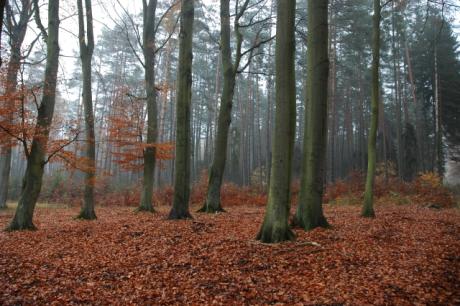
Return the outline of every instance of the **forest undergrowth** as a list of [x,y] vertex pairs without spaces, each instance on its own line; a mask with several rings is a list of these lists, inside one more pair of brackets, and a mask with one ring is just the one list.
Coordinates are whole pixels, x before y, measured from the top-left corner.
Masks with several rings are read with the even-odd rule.
[[[448,188],[443,185],[440,177],[436,173],[429,172],[418,175],[412,182],[403,182],[393,175],[386,178],[383,174],[376,176],[375,192],[376,202],[382,204],[412,204],[424,206],[433,206],[433,208],[450,208],[456,206],[455,194]],[[353,172],[344,180],[338,180],[326,187],[323,202],[338,205],[361,205],[363,199],[365,174],[358,172]],[[224,183],[221,192],[221,198],[224,207],[251,205],[252,206],[265,206],[267,200],[266,187],[262,184],[255,184],[251,186],[241,187],[231,183]],[[140,185],[117,189],[111,188],[108,180],[99,179],[95,191],[98,206],[129,206],[136,207],[140,201]],[[59,204],[64,203],[68,206],[77,206],[81,205],[82,193],[81,184],[75,183],[70,184],[67,180],[48,178],[49,182],[45,186],[40,202],[55,203]],[[199,181],[193,186],[191,194],[191,205],[202,205],[205,199],[208,175],[204,171]],[[173,186],[164,186],[154,193],[154,205],[171,205],[173,197]],[[293,206],[297,203],[297,197],[300,189],[299,180],[295,180],[291,189]]]

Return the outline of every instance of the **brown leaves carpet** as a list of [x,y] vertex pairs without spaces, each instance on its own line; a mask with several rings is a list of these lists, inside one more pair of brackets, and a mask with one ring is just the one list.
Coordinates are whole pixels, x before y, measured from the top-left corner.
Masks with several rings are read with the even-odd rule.
[[[39,230],[35,232],[0,233],[0,305],[41,304],[143,304],[309,304],[378,304],[408,305],[417,304],[460,305],[460,211],[456,209],[433,210],[414,206],[377,206],[377,219],[370,220],[359,218],[359,207],[326,205],[326,214],[333,229],[318,229],[307,233],[296,229],[297,241],[274,245],[261,244],[254,240],[263,217],[263,207],[231,207],[227,213],[216,215],[194,214],[194,221],[165,221],[168,207],[161,207],[158,214],[134,214],[131,208],[101,208],[97,210],[99,219],[93,222],[77,221],[71,218],[77,214],[77,209],[38,208],[35,220]],[[0,227],[5,228],[13,213],[9,211],[0,213]]]

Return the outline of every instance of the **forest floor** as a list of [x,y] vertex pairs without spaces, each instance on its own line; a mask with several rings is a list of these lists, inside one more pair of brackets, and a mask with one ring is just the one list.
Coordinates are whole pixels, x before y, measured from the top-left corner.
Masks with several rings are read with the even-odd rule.
[[[460,209],[431,209],[413,205],[381,205],[376,208],[377,218],[373,220],[359,218],[359,206],[326,205],[325,214],[333,227],[305,232],[296,229],[297,241],[273,245],[262,244],[254,240],[263,217],[264,207],[230,207],[227,213],[214,215],[194,214],[194,221],[166,221],[168,207],[160,207],[158,214],[134,214],[132,208],[123,207],[97,208],[98,220],[92,222],[72,220],[79,211],[75,208],[51,208],[47,206],[38,207],[34,222],[40,230],[33,232],[0,233],[0,305],[35,304],[186,304],[275,304],[391,304],[404,305],[415,304],[460,305]],[[4,228],[10,220],[14,210],[0,211],[0,227]]]

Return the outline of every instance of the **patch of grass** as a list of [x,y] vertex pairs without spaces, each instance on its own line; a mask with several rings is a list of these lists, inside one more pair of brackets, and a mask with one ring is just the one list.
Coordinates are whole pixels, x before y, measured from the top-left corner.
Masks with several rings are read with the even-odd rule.
[[351,194],[352,195],[340,196],[333,200],[329,201],[329,203],[328,204],[340,206],[357,206],[362,205],[363,200],[361,197]]
[[[69,208],[69,206],[65,204],[59,203],[40,202],[38,204],[37,202],[36,208],[52,209],[56,209]],[[15,210],[17,207],[18,203],[16,202],[8,202],[7,204],[7,208],[8,207],[6,211],[11,210]]]

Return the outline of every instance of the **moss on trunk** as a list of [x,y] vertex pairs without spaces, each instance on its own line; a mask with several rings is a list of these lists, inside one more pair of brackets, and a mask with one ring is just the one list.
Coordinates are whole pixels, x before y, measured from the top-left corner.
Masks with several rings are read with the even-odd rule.
[[278,1],[277,14],[277,24],[276,31],[277,35],[276,52],[276,114],[274,132],[273,151],[271,167],[268,202],[263,223],[256,239],[266,243],[276,243],[288,240],[292,240],[295,236],[289,227],[290,193],[292,165],[295,131],[296,110],[295,105],[295,70],[294,66],[295,50],[294,31],[295,9],[295,0]]
[[173,204],[168,219],[183,219],[192,218],[189,212],[191,153],[191,146],[190,141],[191,135],[190,131],[191,119],[191,105],[192,67],[192,60],[193,56],[192,49],[193,24],[194,20],[194,0],[181,0],[181,11],[179,53],[177,84],[176,119],[177,123],[176,138],[176,145],[174,171],[174,187]]
[[328,57],[328,1],[308,0],[308,50],[307,63],[308,69],[306,105],[305,113],[306,123],[304,127],[304,136],[303,145],[304,155],[302,160],[301,183],[299,201],[293,223],[307,231],[317,227],[324,227],[328,226],[322,207],[323,185],[325,177],[327,134],[327,115],[329,62]]

